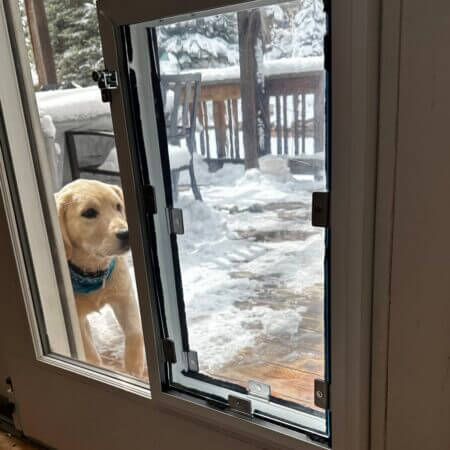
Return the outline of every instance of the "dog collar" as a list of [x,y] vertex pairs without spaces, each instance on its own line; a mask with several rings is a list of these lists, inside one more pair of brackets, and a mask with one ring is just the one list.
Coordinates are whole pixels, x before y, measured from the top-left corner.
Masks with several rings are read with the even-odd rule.
[[105,270],[94,272],[86,272],[79,268],[69,261],[68,261],[73,290],[75,294],[90,294],[102,288],[104,284],[111,276],[116,264],[116,258],[113,258],[108,266]]

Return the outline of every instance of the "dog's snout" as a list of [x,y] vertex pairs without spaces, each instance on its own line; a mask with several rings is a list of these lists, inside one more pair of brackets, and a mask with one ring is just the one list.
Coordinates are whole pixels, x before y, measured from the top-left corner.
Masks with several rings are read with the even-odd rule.
[[125,243],[126,242],[129,240],[129,232],[127,228],[126,230],[122,230],[116,233],[116,237],[121,241]]

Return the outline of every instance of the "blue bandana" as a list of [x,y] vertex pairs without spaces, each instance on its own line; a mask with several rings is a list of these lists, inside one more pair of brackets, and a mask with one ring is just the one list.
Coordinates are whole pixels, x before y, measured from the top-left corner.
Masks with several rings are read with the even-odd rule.
[[93,273],[85,272],[73,264],[69,260],[69,267],[73,290],[75,294],[90,294],[102,288],[104,284],[111,276],[116,264],[116,258],[113,258],[110,263],[107,269]]

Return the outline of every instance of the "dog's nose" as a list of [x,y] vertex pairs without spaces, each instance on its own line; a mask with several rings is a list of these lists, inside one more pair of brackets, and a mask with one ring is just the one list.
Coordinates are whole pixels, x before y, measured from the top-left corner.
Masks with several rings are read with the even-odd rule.
[[128,241],[129,237],[129,232],[127,228],[126,230],[122,230],[116,233],[116,237],[121,241],[124,242]]

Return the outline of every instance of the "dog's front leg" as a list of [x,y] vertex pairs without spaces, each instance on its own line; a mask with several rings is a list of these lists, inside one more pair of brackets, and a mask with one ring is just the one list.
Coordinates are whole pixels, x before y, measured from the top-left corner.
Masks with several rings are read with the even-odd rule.
[[143,376],[145,357],[144,344],[140,316],[137,303],[133,295],[129,294],[120,298],[116,298],[110,304],[121,327],[124,333],[125,339],[124,364],[126,371],[131,375],[140,378]]
[[84,348],[86,361],[91,364],[98,367],[102,367],[102,361],[100,356],[94,344],[89,323],[87,317],[80,317],[80,326],[81,332]]

